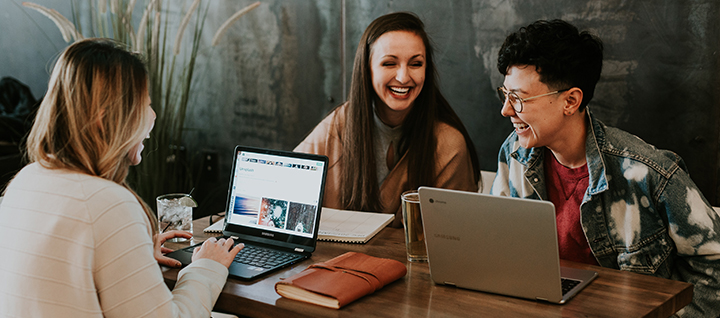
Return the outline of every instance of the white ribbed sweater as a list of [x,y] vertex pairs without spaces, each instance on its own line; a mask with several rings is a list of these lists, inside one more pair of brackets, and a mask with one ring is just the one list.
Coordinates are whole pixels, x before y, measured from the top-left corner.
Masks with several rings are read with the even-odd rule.
[[207,259],[198,260],[180,272],[176,286],[172,292],[165,285],[160,268],[153,256],[153,247],[147,219],[139,203],[131,193],[116,183],[100,178],[65,170],[49,170],[36,163],[25,166],[10,184],[0,205],[0,317],[209,317],[212,308],[226,280],[228,270],[220,263]]

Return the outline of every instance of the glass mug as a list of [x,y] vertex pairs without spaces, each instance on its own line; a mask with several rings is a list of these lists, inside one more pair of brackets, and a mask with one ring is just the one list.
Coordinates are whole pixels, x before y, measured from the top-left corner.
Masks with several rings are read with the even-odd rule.
[[410,190],[402,193],[401,198],[403,224],[405,231],[405,236],[407,255],[408,261],[417,262],[428,261],[427,253],[424,233],[421,214],[419,195],[416,190]]

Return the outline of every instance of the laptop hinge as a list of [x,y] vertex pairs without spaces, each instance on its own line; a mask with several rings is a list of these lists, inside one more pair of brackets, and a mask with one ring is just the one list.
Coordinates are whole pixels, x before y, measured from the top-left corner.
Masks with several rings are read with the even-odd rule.
[[304,252],[304,249],[300,248],[295,248],[294,251],[296,252],[300,252],[300,253]]

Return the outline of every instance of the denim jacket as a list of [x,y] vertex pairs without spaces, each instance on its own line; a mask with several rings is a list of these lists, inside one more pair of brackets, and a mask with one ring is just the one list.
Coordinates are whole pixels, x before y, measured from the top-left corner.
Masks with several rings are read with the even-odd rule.
[[[585,192],[580,208],[581,225],[594,255],[601,266],[651,275],[688,282],[694,285],[693,303],[678,311],[677,315],[685,317],[717,317],[720,313],[720,217],[708,203],[691,179],[681,158],[673,152],[659,149],[626,132],[606,126],[588,113],[588,124],[586,142],[586,157],[589,174],[589,186]],[[548,200],[544,177],[544,147],[527,149],[520,147],[517,135],[513,131],[503,144],[498,157],[498,171],[491,190],[491,194],[544,200]]]

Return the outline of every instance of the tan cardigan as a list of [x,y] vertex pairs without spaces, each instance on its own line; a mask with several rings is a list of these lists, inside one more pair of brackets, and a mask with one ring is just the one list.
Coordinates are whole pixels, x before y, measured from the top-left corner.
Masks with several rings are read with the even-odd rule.
[[[323,201],[323,206],[333,208],[342,209],[340,201],[340,192],[342,164],[342,141],[338,135],[344,127],[346,104],[338,108],[319,123],[306,139],[297,146],[293,151],[308,153],[321,154],[329,157],[329,163],[327,179]],[[447,124],[439,122],[435,128],[437,138],[436,153],[436,175],[434,187],[478,192],[478,184],[474,181],[472,164],[463,135],[458,130]],[[380,198],[383,208],[383,213],[395,213],[395,219],[392,224],[393,227],[402,227],[402,218],[400,200],[400,195],[409,188],[407,177],[408,161],[406,153],[397,163],[380,186]]]

